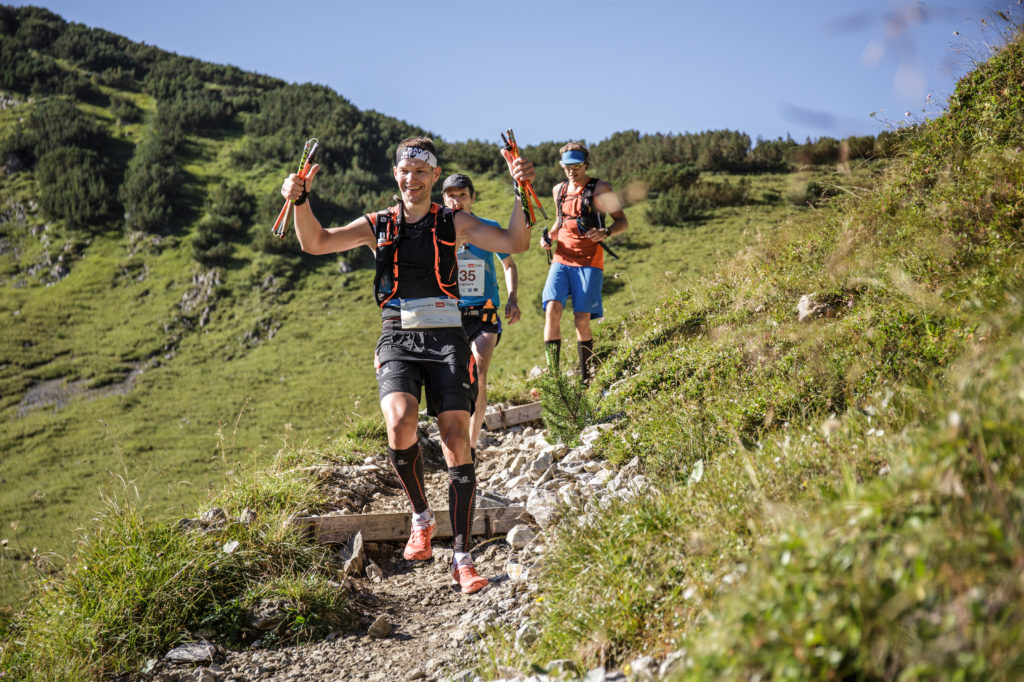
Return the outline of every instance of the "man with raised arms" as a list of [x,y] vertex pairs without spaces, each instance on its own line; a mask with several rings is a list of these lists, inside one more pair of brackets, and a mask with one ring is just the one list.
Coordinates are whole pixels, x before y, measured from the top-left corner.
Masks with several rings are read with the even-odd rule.
[[[402,556],[413,561],[432,557],[431,538],[437,525],[424,493],[423,464],[417,441],[418,409],[421,389],[425,389],[428,413],[437,417],[443,454],[448,468],[449,513],[453,536],[452,577],[464,593],[475,592],[489,584],[474,568],[470,547],[476,476],[470,453],[469,427],[476,396],[474,361],[458,309],[459,290],[455,244],[462,240],[494,252],[519,253],[529,248],[529,232],[516,197],[507,231],[486,223],[464,211],[448,209],[431,201],[431,190],[441,173],[432,139],[420,136],[399,142],[393,171],[402,199],[396,206],[365,215],[343,226],[323,228],[306,200],[320,166],[314,164],[305,180],[293,174],[284,180],[280,194],[295,202],[295,228],[302,250],[312,254],[331,254],[367,245],[376,252],[375,296],[382,312],[382,331],[376,347],[375,362],[381,408],[387,425],[389,457],[413,507],[412,531]],[[532,163],[523,158],[513,160],[503,151],[513,180],[532,180],[535,174]]]

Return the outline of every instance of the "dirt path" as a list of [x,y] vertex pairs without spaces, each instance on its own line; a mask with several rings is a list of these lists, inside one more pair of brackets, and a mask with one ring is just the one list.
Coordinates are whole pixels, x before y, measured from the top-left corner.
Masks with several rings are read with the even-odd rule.
[[[481,635],[496,626],[515,634],[516,644],[536,635],[530,616],[538,595],[535,578],[542,567],[547,535],[562,522],[559,515],[568,508],[574,521],[596,514],[607,498],[633,499],[649,489],[636,460],[616,471],[596,457],[592,443],[609,424],[585,429],[580,448],[548,443],[542,430],[529,426],[489,433],[478,455],[478,507],[513,502],[524,506],[527,513],[517,535],[475,539],[473,554],[478,570],[491,584],[473,595],[463,595],[448,574],[452,553],[450,540],[437,540],[432,560],[411,562],[401,559],[403,543],[367,543],[365,556],[381,569],[379,575],[364,570],[349,580],[350,603],[358,615],[352,626],[317,643],[274,649],[253,647],[243,651],[209,650],[212,659],[179,667],[163,660],[147,679],[211,682],[218,680],[365,680],[375,682],[414,680],[474,680],[470,669],[478,658]],[[323,468],[318,474],[336,509],[352,513],[409,509],[405,494],[387,463],[377,456],[360,465]],[[447,508],[447,471],[438,448],[436,426],[421,431],[428,499],[434,509]],[[631,679],[655,680],[662,676],[653,661],[631,662]],[[619,672],[597,669],[576,676],[590,682],[610,682],[628,679]],[[549,680],[548,676],[501,670],[507,679]],[[636,676],[641,665],[646,673]]]
[[[452,556],[450,539],[435,541],[432,560],[410,562],[401,558],[402,543],[366,543],[366,557],[380,568],[383,576],[375,581],[364,572],[349,579],[352,589],[350,603],[358,615],[353,626],[318,643],[274,649],[220,650],[209,665],[180,667],[161,661],[150,680],[366,680],[370,681],[459,679],[476,657],[475,643],[489,626],[508,625],[518,629],[532,600],[527,579],[511,580],[505,569],[511,557],[519,564],[521,551],[513,550],[503,537],[475,539],[473,554],[479,572],[491,583],[477,594],[465,595],[452,583],[448,569]],[[321,476],[338,506],[353,512],[407,510],[408,502],[393,472],[379,462],[366,462],[354,477],[352,467],[323,471]],[[490,477],[508,466],[510,456],[532,453],[537,444],[545,444],[541,430],[519,427],[510,431],[487,435],[488,448],[481,448],[478,479],[479,489],[487,492]],[[428,440],[420,439],[425,453],[428,498],[433,508],[447,508],[447,474],[433,432]],[[370,634],[373,623],[382,617],[391,631],[383,637]],[[530,562],[537,554],[531,549],[524,550]]]

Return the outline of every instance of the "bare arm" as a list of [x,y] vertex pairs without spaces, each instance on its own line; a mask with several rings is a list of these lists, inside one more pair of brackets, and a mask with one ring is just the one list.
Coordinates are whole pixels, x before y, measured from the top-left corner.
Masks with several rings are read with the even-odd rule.
[[[529,229],[526,225],[518,195],[514,201],[508,229],[506,230],[485,223],[461,210],[455,214],[455,225],[458,238],[487,250],[508,253],[521,253],[529,248]],[[512,161],[507,155],[507,151],[502,150],[514,181],[531,180],[536,176],[532,162],[522,156]]]
[[[295,231],[302,250],[312,254],[325,254],[346,251],[364,245],[374,250],[376,244],[372,228],[364,218],[359,218],[344,226],[339,227],[323,228],[313,213],[309,201],[295,207],[294,212]],[[288,176],[282,185],[281,193],[286,199],[295,200],[301,196],[304,190],[308,192],[311,187],[312,180],[319,171],[319,165],[313,165],[305,182],[295,174]]]
[[506,287],[508,294],[505,309],[505,317],[510,325],[520,320],[521,312],[518,305],[518,271],[515,263],[511,256],[508,256],[501,260],[504,271]]

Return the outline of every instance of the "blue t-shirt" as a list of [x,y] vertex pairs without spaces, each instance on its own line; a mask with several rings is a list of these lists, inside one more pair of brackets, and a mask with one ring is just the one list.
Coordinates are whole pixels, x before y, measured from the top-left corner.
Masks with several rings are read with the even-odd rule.
[[[507,258],[509,254],[491,252],[472,244],[466,243],[461,246],[457,254],[460,262],[459,266],[460,308],[466,308],[483,305],[490,299],[495,308],[500,307],[500,299],[494,258],[496,254],[501,261]],[[500,224],[493,220],[478,218],[481,222],[501,228]],[[483,282],[482,288],[479,282],[479,272],[482,260]],[[481,291],[476,295],[466,292]]]

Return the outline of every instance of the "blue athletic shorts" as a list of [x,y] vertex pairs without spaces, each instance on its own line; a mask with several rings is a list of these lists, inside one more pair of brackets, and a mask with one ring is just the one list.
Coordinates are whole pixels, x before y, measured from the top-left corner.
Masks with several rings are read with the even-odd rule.
[[571,295],[573,312],[578,313],[590,313],[592,319],[603,317],[602,295],[603,271],[599,268],[580,266],[571,266],[560,263],[552,263],[542,294],[542,308],[546,308],[549,301],[557,301],[563,306]]

